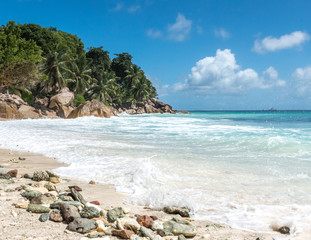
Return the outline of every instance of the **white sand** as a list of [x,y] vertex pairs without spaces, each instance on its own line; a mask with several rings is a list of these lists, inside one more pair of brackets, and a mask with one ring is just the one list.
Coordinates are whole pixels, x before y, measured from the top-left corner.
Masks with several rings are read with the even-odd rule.
[[[28,179],[21,178],[21,174],[28,173],[32,173],[36,170],[50,170],[65,165],[52,158],[48,158],[42,155],[26,152],[19,152],[7,150],[0,150],[0,165],[4,166],[4,170],[9,170],[18,169],[18,177],[14,179],[15,183],[5,186],[0,192],[0,239],[38,239],[42,240],[49,239],[53,240],[60,239],[80,239],[85,236],[77,233],[65,233],[66,225],[62,223],[57,223],[49,221],[41,223],[38,219],[41,214],[36,214],[30,213],[23,209],[15,208],[12,204],[18,202],[23,202],[24,200],[18,191],[10,192],[5,192],[6,189],[14,189],[22,184],[34,182]],[[115,192],[113,186],[97,184],[91,185],[85,182],[75,179],[67,179],[65,177],[63,182],[58,184],[58,188],[66,187],[72,185],[79,185],[83,190],[81,193],[87,201],[92,201],[96,200],[100,202],[102,208],[107,208],[120,206],[131,208],[130,214],[141,214],[154,215],[161,219],[169,219],[173,216],[160,211],[155,211],[146,209],[142,206],[137,206],[126,204],[123,200],[123,195]],[[258,237],[260,240],[285,239],[300,239],[306,240],[311,239],[305,236],[299,236],[291,237],[277,233],[256,233],[234,229],[225,225],[216,224],[206,221],[193,221],[197,228],[198,234],[194,239],[225,240],[256,240]],[[25,157],[26,160],[15,163],[9,160],[14,159],[18,159],[18,157]],[[167,239],[177,239],[177,237],[167,237]],[[114,236],[110,238],[116,239]],[[16,212],[17,216],[14,216]]]

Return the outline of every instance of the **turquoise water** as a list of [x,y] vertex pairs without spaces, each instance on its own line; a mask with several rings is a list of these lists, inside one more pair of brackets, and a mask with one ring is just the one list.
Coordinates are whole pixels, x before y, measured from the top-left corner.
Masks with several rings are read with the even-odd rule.
[[229,224],[235,227],[259,231],[270,231],[270,224],[286,224],[292,226],[293,233],[308,231],[311,218],[311,111],[298,111],[256,112],[249,111],[245,112],[193,112],[189,115],[177,114],[124,115],[108,119],[89,117],[70,120],[59,119],[55,120],[27,120],[0,122],[0,147],[21,150],[27,150],[40,153],[57,158],[61,161],[68,163],[69,167],[55,170],[65,176],[77,177],[88,180],[93,179],[104,183],[115,184],[117,191],[128,193],[127,201],[156,208],[160,208],[166,205],[190,206],[195,217]]

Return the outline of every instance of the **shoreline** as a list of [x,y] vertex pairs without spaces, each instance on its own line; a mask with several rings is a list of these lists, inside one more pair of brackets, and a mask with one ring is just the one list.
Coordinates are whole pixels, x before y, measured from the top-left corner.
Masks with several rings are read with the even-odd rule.
[[[30,213],[23,209],[19,209],[12,206],[13,203],[23,201],[19,191],[6,192],[5,189],[12,189],[12,186],[17,187],[22,184],[26,184],[33,181],[21,177],[21,174],[32,173],[37,170],[51,170],[60,167],[66,166],[66,164],[59,162],[54,158],[49,158],[39,154],[29,152],[15,151],[4,149],[0,149],[0,164],[6,171],[18,169],[18,177],[14,179],[15,183],[0,190],[0,197],[1,201],[0,212],[0,220],[8,223],[3,225],[0,229],[3,233],[3,239],[29,239],[24,237],[29,235],[30,239],[37,236],[41,239],[81,239],[83,235],[76,233],[64,233],[66,225],[50,221],[42,223],[38,220],[39,214]],[[125,195],[115,191],[114,187],[110,185],[100,184],[91,185],[85,181],[77,179],[64,177],[62,182],[56,185],[61,188],[72,185],[77,185],[83,189],[82,193],[86,198],[87,201],[99,201],[101,209],[116,207],[125,207],[131,209],[131,214],[141,214],[154,215],[161,219],[170,220],[174,215],[167,214],[162,211],[154,210],[140,206],[126,203],[123,199]],[[300,239],[287,235],[282,235],[276,232],[270,233],[262,233],[232,228],[224,224],[219,224],[207,221],[199,220],[193,220],[193,224],[196,226],[198,234],[192,239],[228,239],[232,240],[253,239],[267,240],[278,239]],[[12,216],[12,212],[17,212],[18,219]],[[21,157],[27,160],[19,160],[15,162],[11,159],[17,159]],[[36,226],[40,226],[45,231],[38,231]],[[177,236],[168,239],[177,239]],[[117,237],[109,237],[113,239]],[[23,226],[22,228],[17,226]]]

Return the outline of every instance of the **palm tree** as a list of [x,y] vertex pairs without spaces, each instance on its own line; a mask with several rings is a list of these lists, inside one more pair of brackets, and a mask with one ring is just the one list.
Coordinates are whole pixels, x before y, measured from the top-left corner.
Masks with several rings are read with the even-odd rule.
[[104,71],[101,78],[95,83],[93,87],[89,89],[91,99],[92,98],[94,98],[105,103],[108,101],[111,103],[118,94],[119,86],[116,81],[118,79],[113,71]]
[[43,72],[44,73],[48,76],[48,79],[46,83],[46,86],[54,91],[62,88],[67,86],[68,80],[69,79],[65,79],[64,74],[68,69],[67,66],[70,60],[68,54],[63,51],[55,52],[57,51],[53,51],[48,54],[44,67]]
[[74,92],[77,94],[83,94],[88,86],[92,78],[90,75],[91,73],[91,69],[89,69],[87,65],[87,61],[85,55],[81,55],[77,60],[70,65],[69,69],[66,69],[70,76],[69,81],[73,82],[74,86]]
[[144,76],[140,78],[139,79],[133,86],[130,90],[131,96],[132,94],[133,101],[143,102],[149,99],[150,97],[150,90],[151,90],[149,85],[148,84],[148,79]]

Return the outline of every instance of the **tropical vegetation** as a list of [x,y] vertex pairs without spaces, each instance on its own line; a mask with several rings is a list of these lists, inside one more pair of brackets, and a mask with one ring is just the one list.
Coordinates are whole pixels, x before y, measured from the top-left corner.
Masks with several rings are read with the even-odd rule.
[[123,53],[115,54],[113,59],[110,58],[110,53],[101,47],[91,47],[86,50],[82,41],[75,35],[58,30],[53,27],[46,28],[36,24],[20,24],[10,20],[7,24],[0,27],[0,92],[7,92],[16,94],[20,96],[29,103],[32,103],[36,97],[51,96],[61,89],[67,87],[76,94],[74,104],[77,105],[87,100],[96,99],[103,102],[108,105],[119,106],[131,103],[143,103],[152,98],[157,96],[156,90],[141,68],[132,62],[132,56],[128,53]]

